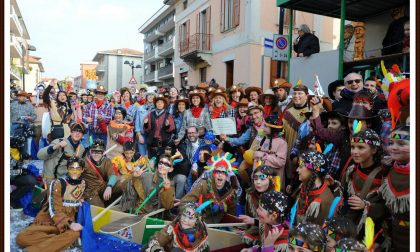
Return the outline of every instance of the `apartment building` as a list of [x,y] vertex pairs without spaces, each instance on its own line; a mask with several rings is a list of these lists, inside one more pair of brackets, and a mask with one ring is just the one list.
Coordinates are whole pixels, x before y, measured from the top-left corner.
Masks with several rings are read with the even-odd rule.
[[154,14],[138,29],[139,33],[144,34],[144,83],[151,85],[160,86],[164,85],[171,86],[174,84],[173,71],[173,66],[174,50],[175,46],[174,42],[175,30],[175,24],[174,20],[175,16],[175,10],[174,6],[168,5],[164,5]]
[[25,90],[28,92],[34,92],[36,84],[42,81],[42,75],[45,71],[40,57],[33,56],[29,56],[27,61],[29,68],[29,74],[25,74]]
[[[125,86],[126,87],[130,85],[130,80],[134,84],[138,84],[144,81],[142,68],[143,66],[143,52],[127,48],[107,50],[97,52],[93,60],[94,62],[98,62],[96,69],[97,80],[99,84],[104,86],[111,91],[118,90]],[[132,81],[133,77],[135,81]]]
[[[279,10],[276,6],[276,0],[250,0],[246,1],[242,0],[165,0],[164,4],[171,6],[175,9],[175,49],[173,62],[174,66],[174,80],[175,86],[195,85],[201,82],[207,82],[214,78],[222,86],[229,87],[237,83],[244,83],[251,86],[262,86],[266,89],[276,77],[277,71],[277,62],[272,61],[270,57],[264,57],[263,64],[261,55],[263,38],[272,38],[279,30]],[[294,27],[306,22],[320,39],[321,50],[331,50],[333,46],[333,25],[332,18],[323,17],[301,12],[295,13],[293,21]],[[284,26],[288,25],[288,16],[286,16]],[[294,29],[294,37],[297,36],[297,29]],[[287,30],[283,30],[286,35]]]

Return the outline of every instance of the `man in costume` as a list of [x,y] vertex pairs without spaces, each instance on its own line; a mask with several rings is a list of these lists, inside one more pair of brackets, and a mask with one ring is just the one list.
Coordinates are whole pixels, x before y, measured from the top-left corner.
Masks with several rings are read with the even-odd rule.
[[77,211],[83,200],[82,196],[85,188],[85,182],[81,177],[83,170],[83,161],[73,157],[68,161],[67,172],[63,178],[57,179],[52,181],[48,192],[48,196],[44,202],[42,208],[31,225],[20,232],[16,238],[16,243],[20,246],[25,248],[25,251],[33,252],[44,251],[61,251],[72,245],[79,237],[80,231],[83,227],[75,221]]
[[291,84],[284,79],[280,78],[279,78],[274,81],[274,84],[271,89],[272,89],[275,94],[277,98],[278,103],[278,107],[281,113],[286,110],[286,109],[290,102],[291,101],[289,97],[290,89],[293,85]]
[[105,149],[105,145],[103,141],[99,139],[95,140],[90,149],[89,156],[85,158],[85,167],[84,171],[82,175],[87,182],[87,186],[84,195],[84,197],[90,204],[98,206],[103,207],[109,203],[118,196],[118,191],[120,191],[116,186],[117,181],[117,177],[115,174],[111,160],[103,155]]

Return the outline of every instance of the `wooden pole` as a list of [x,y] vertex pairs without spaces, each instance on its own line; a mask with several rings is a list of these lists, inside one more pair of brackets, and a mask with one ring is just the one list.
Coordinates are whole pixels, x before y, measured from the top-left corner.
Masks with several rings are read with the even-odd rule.
[[115,205],[122,199],[122,196],[121,196],[118,198],[106,208],[92,219],[92,222],[95,222],[96,221],[101,217],[107,212]]
[[[226,227],[244,227],[248,225],[249,224],[243,223],[216,223],[214,224],[207,224],[205,225],[209,228]],[[163,228],[167,225],[146,225],[146,229],[157,228]]]

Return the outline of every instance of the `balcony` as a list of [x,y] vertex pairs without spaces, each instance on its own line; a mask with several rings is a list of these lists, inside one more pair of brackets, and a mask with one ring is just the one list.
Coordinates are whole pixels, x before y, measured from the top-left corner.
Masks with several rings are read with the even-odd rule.
[[97,65],[96,69],[96,73],[99,77],[99,75],[103,75],[106,71],[107,69],[105,65],[101,64],[99,65]]
[[157,71],[152,71],[154,72],[151,72],[147,74],[145,74],[144,79],[144,83],[148,83],[155,82],[155,73],[157,73]]
[[154,48],[156,49],[153,49],[149,52],[145,54],[144,58],[144,62],[147,63],[153,62],[158,60],[159,59],[163,58],[159,56],[158,53],[158,48]]
[[10,57],[15,58],[22,58],[23,56],[23,51],[20,43],[14,35],[11,35],[10,48]]
[[173,40],[170,41],[166,41],[168,42],[164,43],[158,47],[158,55],[161,56],[167,56],[174,53],[173,44]]
[[12,5],[11,9],[10,18],[10,32],[17,34],[20,38],[23,34],[23,29],[20,22],[18,17]]
[[173,65],[171,64],[169,65],[168,65],[164,67],[159,69],[158,72],[158,78],[163,80],[164,79],[169,79],[173,78]]
[[179,46],[180,53],[180,57],[189,65],[194,67],[199,64],[204,63],[211,66],[211,34],[197,33],[193,35],[180,42],[180,48]]
[[166,22],[159,27],[158,26],[158,31],[162,33],[166,33],[167,32],[175,27],[174,17],[172,15],[172,17],[166,20]]
[[165,34],[160,32],[157,30],[153,30],[155,31],[148,33],[150,34],[145,35],[144,42],[150,43],[154,41],[160,37],[164,35]]
[[12,80],[16,80],[20,81],[21,79],[21,73],[19,69],[14,65],[11,65],[10,68],[10,79]]

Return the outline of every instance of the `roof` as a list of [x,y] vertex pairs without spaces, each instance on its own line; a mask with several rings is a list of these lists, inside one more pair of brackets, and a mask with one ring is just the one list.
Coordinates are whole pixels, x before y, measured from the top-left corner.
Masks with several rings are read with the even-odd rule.
[[97,61],[98,57],[102,54],[102,55],[106,54],[107,55],[115,55],[134,56],[142,56],[145,54],[141,51],[138,51],[133,49],[125,48],[121,48],[117,49],[112,49],[108,50],[98,51],[93,59],[93,61]]
[[[371,17],[376,16],[388,11],[393,8],[402,6],[409,3],[409,0],[346,0],[346,20],[359,21],[364,21]],[[297,10],[331,17],[340,18],[341,4],[341,0],[316,0],[318,1],[310,0],[277,0],[277,7],[291,8]]]
[[28,56],[28,60],[27,60],[29,63],[42,64],[39,60],[41,59],[40,57],[32,56]]

